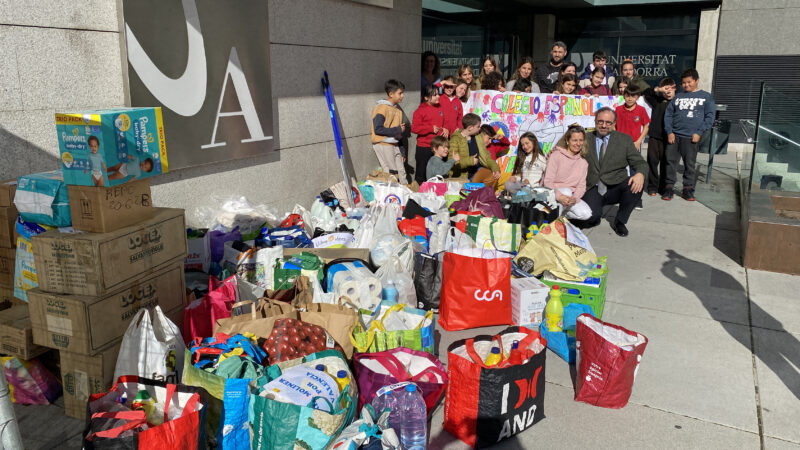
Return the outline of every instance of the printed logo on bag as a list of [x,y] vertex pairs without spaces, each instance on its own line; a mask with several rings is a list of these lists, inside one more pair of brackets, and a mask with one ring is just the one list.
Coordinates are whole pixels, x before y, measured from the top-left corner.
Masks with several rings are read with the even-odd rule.
[[528,273],[533,273],[534,269],[534,262],[532,259],[525,257],[520,257],[516,262],[517,266],[522,270]]
[[[516,380],[514,382],[518,388],[518,398],[512,409],[518,409],[528,398],[536,398],[537,393],[536,389],[538,377],[542,368],[540,366],[535,372],[533,377],[529,380],[524,378]],[[504,414],[508,412],[508,405],[511,383],[506,383],[503,388],[503,397],[501,409],[501,413]]]
[[[507,438],[524,430],[533,425],[536,414],[537,405],[533,404],[527,410],[523,410],[521,414],[517,413],[511,418],[505,420],[497,441]],[[536,369],[533,377],[529,380],[525,379],[520,379],[513,381],[518,389],[518,398],[513,408],[515,410],[519,408],[529,399],[536,399],[537,395],[537,381],[542,368],[541,366]],[[508,412],[508,403],[511,384],[507,382],[503,388],[503,396],[501,410],[503,415]]]
[[388,204],[397,204],[401,206],[402,202],[398,195],[394,194],[389,194],[384,198],[384,202]]
[[503,300],[503,294],[501,290],[495,290],[490,294],[490,290],[486,290],[481,294],[481,289],[476,289],[474,294],[474,298],[478,301],[483,301],[490,302],[497,298],[499,302]]

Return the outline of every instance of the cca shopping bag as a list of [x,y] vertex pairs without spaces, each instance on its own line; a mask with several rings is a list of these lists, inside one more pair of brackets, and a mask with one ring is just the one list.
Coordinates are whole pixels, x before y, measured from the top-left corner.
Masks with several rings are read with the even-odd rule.
[[388,301],[383,301],[375,311],[362,313],[360,321],[353,329],[350,337],[356,352],[361,353],[384,351],[399,347],[404,347],[434,354],[434,341],[433,312],[420,310],[409,306]]
[[477,249],[455,249],[445,253],[443,263],[442,286],[439,323],[446,330],[451,331],[495,325],[512,325],[510,291],[511,255],[493,250]]
[[[544,418],[543,404],[544,404],[546,344],[537,332],[521,327],[510,327],[495,336],[485,335],[455,342],[448,347],[448,368],[449,382],[444,403],[444,429],[473,448],[489,447],[530,427]],[[503,354],[510,354],[513,341],[518,341],[522,363],[512,365],[506,361],[492,367],[487,367],[484,361],[493,346],[501,346]]]
[[442,363],[434,356],[428,353],[401,347],[382,352],[357,354],[354,358],[354,365],[359,388],[359,407],[363,408],[367,404],[371,404],[377,391],[385,386],[407,381],[415,383],[420,390],[425,400],[427,412],[429,415],[441,398],[447,386],[448,376]]
[[87,406],[89,419],[83,434],[83,449],[206,449],[206,442],[204,429],[206,411],[203,390],[134,376],[125,376],[118,379],[109,392],[91,395]]
[[154,306],[152,316],[147,308],[141,309],[134,317],[123,337],[114,373],[114,380],[126,375],[135,375],[150,378],[164,380],[171,383],[176,383],[180,381],[183,367],[183,355],[185,347],[178,327],[164,315],[159,306]]
[[637,370],[648,341],[645,336],[616,325],[604,322],[588,314],[584,314],[578,317],[576,327],[576,346],[578,354],[578,374],[576,380],[576,391],[575,400],[602,407],[618,409],[624,407],[630,398]]
[[[319,450],[325,449],[344,428],[354,420],[358,393],[355,380],[342,354],[334,350],[327,350],[309,355],[305,357],[286,361],[270,366],[266,375],[250,382],[252,442],[252,450],[294,449]],[[326,373],[336,373],[341,370],[346,371],[348,383],[335,403],[330,406],[332,411],[326,411],[308,406],[282,402],[259,395],[266,384],[277,378],[286,370],[302,364],[313,368],[317,365],[324,365]]]

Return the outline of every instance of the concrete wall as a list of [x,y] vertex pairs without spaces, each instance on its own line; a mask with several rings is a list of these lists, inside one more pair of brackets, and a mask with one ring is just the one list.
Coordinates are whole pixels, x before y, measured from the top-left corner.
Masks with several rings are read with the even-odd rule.
[[800,39],[798,39],[797,26],[800,21],[800,0],[722,0],[717,54],[721,56],[730,55],[800,55]]
[[[356,173],[361,178],[378,164],[369,143],[370,117],[375,101],[383,96],[383,81],[397,77],[410,88],[403,106],[410,118],[419,99],[419,54],[421,46],[421,0],[395,0],[391,9],[342,0],[269,0],[271,68],[273,101],[278,104],[278,130],[280,150],[269,155],[180,170],[152,179],[155,205],[187,208],[190,222],[193,208],[212,204],[213,198],[245,194],[253,203],[266,203],[282,213],[297,203],[308,206],[317,193],[342,179],[327,108],[319,82],[323,69],[329,72],[346,140]],[[0,16],[6,25],[0,25],[0,111],[0,180],[58,167],[58,149],[53,119],[54,111],[120,106],[126,103],[120,44],[118,6],[112,0],[31,0],[24,8],[0,1]]]
[[700,75],[700,79],[699,88],[711,92],[713,83],[714,65],[716,56],[717,36],[719,20],[720,7],[701,11],[698,35],[697,56],[695,67]]

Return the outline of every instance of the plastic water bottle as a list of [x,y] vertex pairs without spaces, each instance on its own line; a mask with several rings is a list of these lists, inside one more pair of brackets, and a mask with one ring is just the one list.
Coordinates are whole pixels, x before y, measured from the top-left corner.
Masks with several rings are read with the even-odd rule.
[[400,436],[401,443],[404,450],[425,450],[427,441],[427,420],[426,405],[421,393],[414,384],[409,384],[405,388],[400,397],[400,402],[402,410],[402,422]]
[[550,298],[545,307],[545,320],[548,330],[552,332],[558,332],[562,331],[563,325],[563,305],[561,299],[562,294],[558,285],[553,285],[549,294]]
[[376,396],[373,400],[372,405],[376,415],[380,416],[384,409],[391,409],[387,425],[393,429],[398,437],[400,436],[401,426],[402,425],[401,421],[403,413],[400,409],[399,401],[401,396],[393,391],[389,391],[381,395]]
[[389,300],[387,301],[397,302],[398,296],[398,291],[393,282],[389,280],[386,285],[383,286],[382,292],[382,296],[383,300]]

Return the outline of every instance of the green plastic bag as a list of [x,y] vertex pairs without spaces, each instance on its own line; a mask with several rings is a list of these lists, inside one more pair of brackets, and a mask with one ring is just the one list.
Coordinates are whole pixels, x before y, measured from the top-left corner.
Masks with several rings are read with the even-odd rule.
[[[274,290],[291,289],[296,278],[301,275],[312,276],[316,276],[321,283],[324,276],[324,264],[318,256],[307,252],[303,252],[286,259],[279,259],[276,264],[274,270]],[[284,267],[285,264],[295,268]]]
[[[400,347],[404,347],[414,350],[427,352],[433,354],[434,345],[432,311],[424,311],[401,304],[384,301],[374,313],[362,309],[362,321],[354,327],[350,337],[356,352],[361,353],[369,353],[385,351]],[[372,319],[365,328],[365,316]],[[405,324],[405,328],[392,324],[399,324],[398,320]]]
[[[324,450],[344,428],[353,421],[355,417],[358,395],[357,384],[342,354],[334,349],[312,354],[302,358],[282,362],[268,367],[266,375],[250,382],[252,445],[252,450],[302,449],[311,450]],[[318,364],[324,365],[327,373],[335,373],[341,370],[346,371],[349,382],[330,412],[315,409],[311,407],[279,402],[259,395],[262,387],[279,376],[286,369],[313,361],[312,367]]]
[[484,216],[478,215],[470,216],[467,217],[465,233],[473,239],[473,241],[475,240],[477,235],[481,219]]

